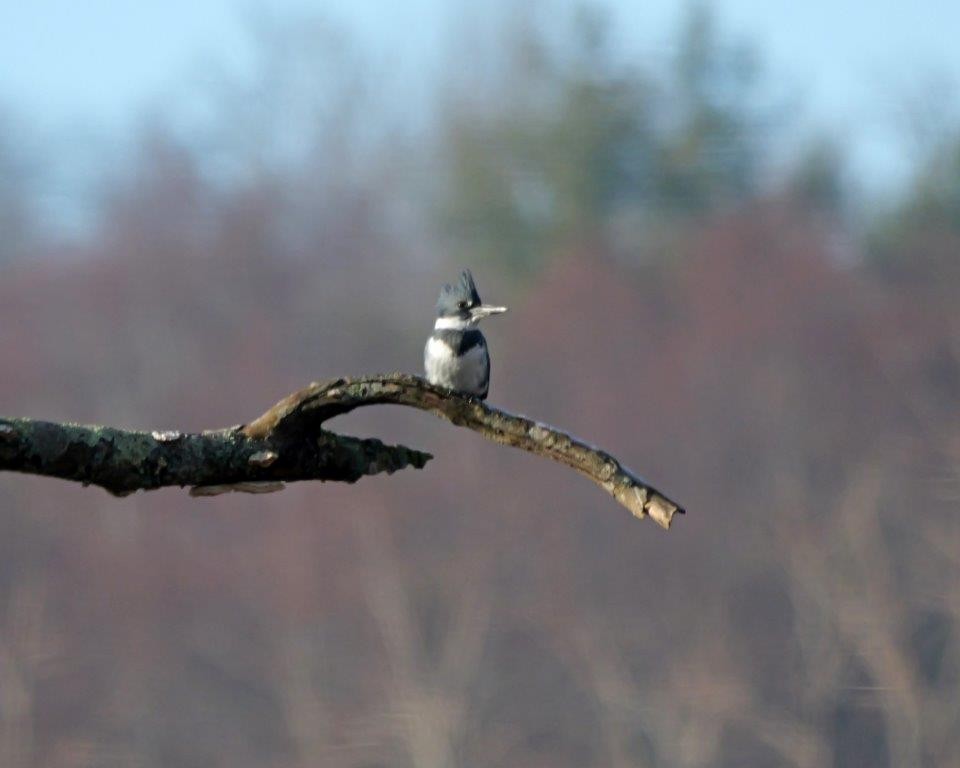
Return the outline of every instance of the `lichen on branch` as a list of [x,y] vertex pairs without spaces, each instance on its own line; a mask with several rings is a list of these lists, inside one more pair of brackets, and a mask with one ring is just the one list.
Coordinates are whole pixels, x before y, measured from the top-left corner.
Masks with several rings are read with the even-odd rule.
[[323,431],[284,437],[269,435],[259,439],[249,437],[238,427],[197,433],[131,431],[109,427],[54,423],[24,419],[0,419],[0,469],[62,478],[102,487],[117,496],[169,486],[187,486],[207,488],[205,495],[212,495],[212,489],[260,491],[282,487],[279,483],[302,480],[355,481],[364,476],[411,467],[422,468],[432,456],[403,446],[389,446],[376,439],[359,439]]
[[386,445],[375,439],[362,439],[333,433],[323,427],[328,420],[363,406],[391,403],[425,410],[494,441],[552,459],[587,476],[639,518],[649,516],[665,529],[683,509],[604,451],[550,426],[491,407],[476,399],[431,384],[416,375],[392,374],[317,382],[286,397],[250,424],[200,433],[146,432],[18,419],[0,419],[0,470],[27,472],[98,485],[117,495],[167,486],[192,486],[194,495],[212,495],[229,490],[260,492],[282,489],[284,482],[307,480],[355,481],[364,476],[411,467],[422,468],[432,456],[408,447]]
[[591,479],[639,518],[649,516],[664,528],[668,528],[675,514],[683,514],[685,510],[628,469],[610,454],[553,427],[494,408],[477,399],[431,384],[420,377],[399,373],[384,375],[336,379],[315,383],[285,398],[242,430],[253,438],[284,431],[318,427],[330,419],[359,407],[378,404],[404,405],[428,411],[455,424],[472,430],[497,443],[508,445],[551,459],[572,468]]

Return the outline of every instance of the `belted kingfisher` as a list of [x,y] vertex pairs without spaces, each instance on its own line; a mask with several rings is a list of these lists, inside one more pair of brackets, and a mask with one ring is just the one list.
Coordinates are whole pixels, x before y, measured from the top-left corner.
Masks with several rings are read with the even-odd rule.
[[437,317],[432,335],[427,340],[424,355],[426,378],[432,383],[485,399],[488,392],[490,368],[489,354],[484,336],[476,327],[480,320],[491,315],[506,312],[506,307],[486,305],[482,303],[470,270],[463,270],[458,283],[454,285],[445,284],[441,289],[437,304]]

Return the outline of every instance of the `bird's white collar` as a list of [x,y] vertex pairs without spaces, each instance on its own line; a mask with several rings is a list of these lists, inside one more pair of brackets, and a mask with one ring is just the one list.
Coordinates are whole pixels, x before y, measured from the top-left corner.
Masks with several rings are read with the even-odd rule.
[[469,319],[465,319],[457,317],[438,317],[435,322],[434,330],[467,330],[472,327],[474,323]]

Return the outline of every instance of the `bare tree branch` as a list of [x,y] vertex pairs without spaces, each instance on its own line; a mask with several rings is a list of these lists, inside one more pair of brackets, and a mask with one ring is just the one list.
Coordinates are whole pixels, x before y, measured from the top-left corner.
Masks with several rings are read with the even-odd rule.
[[410,467],[422,468],[431,455],[401,446],[389,446],[376,439],[361,439],[335,434],[319,429],[310,433],[287,431],[253,439],[239,427],[196,433],[131,431],[106,427],[54,423],[24,419],[0,419],[0,469],[57,477],[102,487],[117,496],[168,486],[193,486],[193,495],[211,495],[228,490],[259,492],[281,489],[284,481],[311,480],[355,481],[363,476]]
[[353,482],[363,476],[410,467],[422,468],[432,456],[410,448],[335,434],[322,428],[327,420],[365,405],[398,404],[426,410],[501,444],[510,445],[554,460],[585,474],[638,517],[650,516],[665,529],[682,508],[624,467],[613,456],[552,427],[490,407],[477,400],[428,383],[420,377],[400,373],[317,382],[289,396],[248,425],[201,433],[143,432],[16,419],[0,419],[0,470],[27,472],[98,485],[117,495],[167,486],[192,486],[194,495],[210,495],[228,490],[266,491],[279,489],[284,481],[327,480]]
[[392,374],[317,382],[287,397],[242,430],[249,436],[259,438],[288,428],[301,429],[306,425],[317,427],[329,419],[362,406],[381,404],[405,405],[434,413],[456,425],[466,427],[498,443],[515,447],[546,457],[572,468],[585,475],[613,496],[639,518],[648,515],[664,528],[668,528],[675,513],[684,514],[683,509],[625,467],[611,455],[550,426],[491,407],[478,400],[431,384],[416,375]]

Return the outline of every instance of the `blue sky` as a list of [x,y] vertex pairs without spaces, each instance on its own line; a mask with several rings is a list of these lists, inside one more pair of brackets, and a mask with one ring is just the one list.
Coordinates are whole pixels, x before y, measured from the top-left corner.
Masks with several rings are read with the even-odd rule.
[[[343,30],[409,88],[428,81],[439,65],[450,60],[452,38],[472,22],[463,20],[465,4],[440,0],[409,0],[405,2],[277,0],[269,2],[218,0],[166,0],[162,2],[107,0],[0,1],[0,102],[37,131],[68,131],[77,127],[106,137],[126,131],[153,104],[166,97],[206,60],[241,69],[251,63],[250,24],[267,7],[271,15],[304,14],[324,17]],[[755,45],[767,66],[768,80],[779,93],[798,97],[797,132],[825,126],[852,151],[855,172],[880,188],[903,171],[902,147],[894,116],[904,103],[904,95],[932,81],[960,86],[960,3],[956,0],[805,0],[716,0],[713,5],[723,33]],[[668,56],[670,39],[686,3],[607,0],[622,51],[642,59]],[[484,15],[475,5],[469,14]]]

